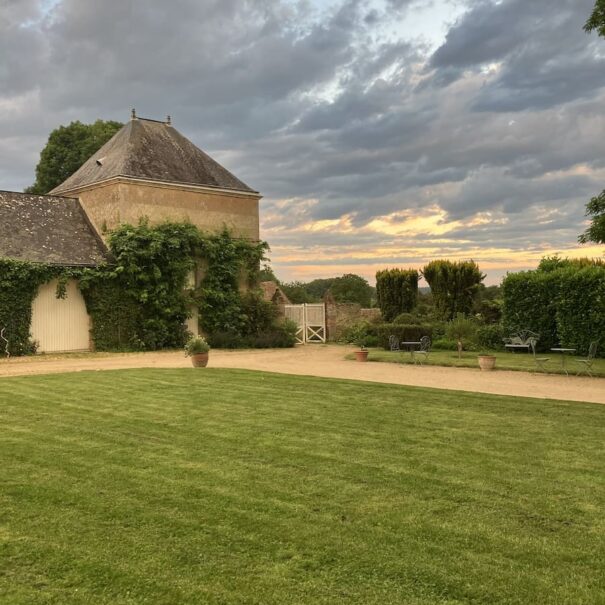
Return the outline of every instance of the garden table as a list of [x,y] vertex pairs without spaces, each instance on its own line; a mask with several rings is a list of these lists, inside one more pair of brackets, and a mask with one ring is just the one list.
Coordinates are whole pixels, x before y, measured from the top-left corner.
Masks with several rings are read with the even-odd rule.
[[407,346],[411,355],[411,359],[414,360],[415,347],[420,346],[423,344],[419,341],[403,341],[399,344],[402,346]]
[[562,362],[561,363],[562,371],[567,375],[569,375],[566,366],[566,360],[567,354],[572,354],[576,352],[576,348],[568,348],[561,347],[557,348],[551,348],[551,351],[554,352],[561,353],[561,358]]

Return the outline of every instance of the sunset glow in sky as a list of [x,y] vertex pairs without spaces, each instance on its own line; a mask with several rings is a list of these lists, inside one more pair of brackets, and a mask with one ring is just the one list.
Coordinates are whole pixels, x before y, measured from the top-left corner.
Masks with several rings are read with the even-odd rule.
[[507,271],[534,267],[543,255],[603,256],[603,246],[578,247],[577,236],[585,227],[584,204],[605,188],[605,41],[581,31],[595,0],[129,0],[103,3],[90,0],[0,0],[0,189],[20,190],[32,182],[38,155],[51,129],[74,120],[128,119],[131,106],[143,117],[161,118],[171,113],[175,127],[265,196],[261,204],[262,237],[271,244],[273,268],[282,280],[310,279],[354,272],[372,279],[376,270],[389,266],[419,267],[433,258],[476,259],[493,284]]

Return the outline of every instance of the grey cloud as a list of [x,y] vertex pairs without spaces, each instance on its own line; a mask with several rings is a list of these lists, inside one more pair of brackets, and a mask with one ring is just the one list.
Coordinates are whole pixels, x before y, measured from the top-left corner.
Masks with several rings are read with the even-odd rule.
[[[342,246],[396,244],[397,237],[327,233],[296,235],[297,226],[307,221],[351,215],[355,226],[362,227],[377,216],[441,206],[449,219],[467,220],[478,212],[491,212],[508,222],[461,229],[448,237],[487,247],[500,240],[521,250],[536,241],[573,242],[582,222],[584,201],[603,187],[595,172],[605,167],[603,41],[586,36],[580,28],[593,0],[469,1],[469,11],[451,28],[443,45],[431,55],[418,42],[384,37],[385,25],[406,14],[415,2],[384,0],[380,6],[360,0],[342,0],[327,12],[313,12],[307,4],[278,0],[130,0],[101,3],[90,0],[64,0],[48,15],[36,1],[4,2],[0,14],[0,188],[20,188],[32,182],[37,154],[52,127],[72,120],[127,119],[131,105],[150,118],[172,114],[175,126],[266,196],[262,209],[286,230],[280,233],[272,223],[273,247],[300,244]],[[318,199],[318,204],[277,211],[273,203],[283,198]],[[407,240],[420,250],[432,246],[424,236]],[[549,222],[537,220],[548,210],[557,211]],[[499,63],[498,72],[484,73],[488,63]]]
[[550,0],[508,0],[498,3],[493,0],[481,0],[457,22],[449,32],[443,45],[434,52],[429,65],[437,70],[429,83],[438,86],[447,86],[463,76],[465,68],[476,71],[491,63],[501,64],[500,72],[486,77],[485,85],[471,104],[475,110],[508,112],[552,107],[566,102],[593,95],[605,85],[605,57],[597,52],[599,41],[588,38],[581,29],[594,3],[590,0],[559,0],[554,3]]
[[449,30],[444,44],[435,51],[430,61],[430,66],[438,68],[464,68],[499,60],[526,42],[542,27],[546,25],[541,19],[547,6],[547,0],[510,0],[498,3],[492,0],[480,0]]

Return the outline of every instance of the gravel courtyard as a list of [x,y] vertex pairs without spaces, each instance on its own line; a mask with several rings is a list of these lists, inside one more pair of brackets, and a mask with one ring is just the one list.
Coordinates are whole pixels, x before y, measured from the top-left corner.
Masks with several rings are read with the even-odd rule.
[[[209,363],[213,367],[247,369],[287,374],[350,379],[365,381],[505,395],[600,403],[605,403],[605,381],[601,379],[570,376],[532,374],[524,372],[499,371],[483,373],[477,369],[419,366],[379,363],[358,363],[344,359],[350,348],[332,345],[309,345],[288,349],[228,351],[212,350]],[[96,354],[28,357],[0,361],[0,377],[9,376],[137,368],[190,368],[190,361],[180,352],[152,352],[125,354]]]

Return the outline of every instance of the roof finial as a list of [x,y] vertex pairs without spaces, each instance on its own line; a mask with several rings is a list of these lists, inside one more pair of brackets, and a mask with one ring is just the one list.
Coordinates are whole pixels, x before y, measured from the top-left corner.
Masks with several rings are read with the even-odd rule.
[[167,115],[166,123],[167,125],[171,125],[171,116],[169,115]]
[[133,119],[133,120],[137,118],[136,113],[136,112],[135,108],[132,108],[131,113],[131,119]]

